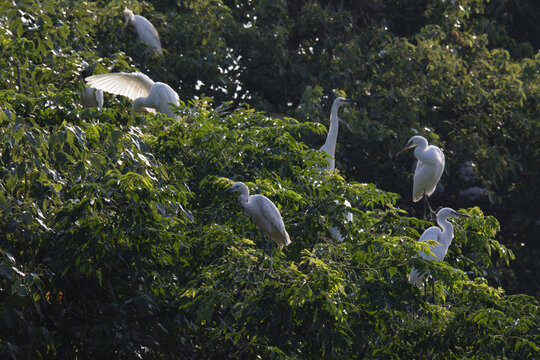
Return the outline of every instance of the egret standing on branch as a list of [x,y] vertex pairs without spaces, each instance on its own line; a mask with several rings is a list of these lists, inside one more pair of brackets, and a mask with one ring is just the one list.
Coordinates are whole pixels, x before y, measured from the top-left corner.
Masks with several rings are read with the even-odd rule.
[[326,141],[324,145],[320,149],[328,154],[327,158],[329,163],[325,170],[333,172],[335,168],[335,152],[337,140],[339,122],[338,113],[339,108],[344,104],[349,103],[356,103],[356,101],[343,98],[344,97],[337,97],[334,101],[331,110],[330,123]]
[[[436,218],[438,226],[433,226],[425,230],[417,242],[421,242],[431,240],[438,242],[438,245],[430,246],[430,250],[434,255],[428,255],[422,251],[418,254],[422,258],[428,260],[443,261],[454,236],[453,225],[446,219],[458,217],[469,217],[469,215],[462,213],[460,213],[450,208],[443,208],[438,211]],[[415,286],[420,287],[424,281],[425,275],[421,273],[413,267],[409,276],[409,282]]]
[[[324,145],[319,150],[327,152],[327,159],[329,163],[324,171],[334,172],[335,168],[335,153],[337,141],[339,122],[338,111],[342,104],[355,103],[358,101],[342,98],[344,97],[337,97],[334,101],[331,110],[330,123],[326,141]],[[331,227],[330,232],[335,239],[339,241],[343,241],[343,236],[341,235],[336,227]],[[353,220],[353,214],[347,211],[344,221],[349,222]],[[350,207],[351,205],[346,199],[344,205]]]
[[[243,210],[257,226],[261,230],[263,237],[262,248],[263,246],[263,253],[259,265],[262,264],[266,247],[266,240],[265,235],[268,237],[281,248],[291,243],[290,239],[279,211],[272,201],[262,195],[249,195],[249,190],[245,184],[241,182],[236,182],[232,187],[220,194],[220,196],[226,193],[233,192],[240,192],[238,199]],[[272,249],[272,244],[268,243],[270,258],[270,271],[272,271],[273,264]]]
[[159,54],[162,54],[162,51],[158,32],[150,22],[145,17],[138,15],[134,15],[132,11],[126,8],[125,8],[123,13],[126,21],[126,26],[130,25],[134,27],[136,30],[140,40],[145,43],[151,48],[155,49]]
[[84,79],[87,75],[89,65],[84,60],[81,64],[82,69],[81,74],[83,81],[83,86],[80,92],[81,105],[85,108],[97,107],[100,112],[103,107],[103,91],[99,90],[89,87],[84,83]]
[[133,100],[133,107],[135,111],[142,112],[149,111],[145,108],[152,108],[166,115],[171,118],[178,119],[177,115],[171,108],[171,104],[179,106],[179,96],[169,85],[159,82],[155,82],[146,75],[140,72],[130,73],[122,73],[115,73],[101,74],[88,77],[84,80],[91,86],[109,93],[125,96]]
[[425,219],[426,203],[431,213],[434,213],[427,199],[434,191],[439,180],[444,170],[445,162],[445,158],[443,152],[437,147],[433,145],[429,145],[426,139],[421,136],[413,136],[408,142],[405,147],[396,154],[396,156],[408,149],[415,147],[414,154],[417,160],[416,168],[413,180],[413,201],[417,202],[423,197],[425,202],[424,205],[424,217]]

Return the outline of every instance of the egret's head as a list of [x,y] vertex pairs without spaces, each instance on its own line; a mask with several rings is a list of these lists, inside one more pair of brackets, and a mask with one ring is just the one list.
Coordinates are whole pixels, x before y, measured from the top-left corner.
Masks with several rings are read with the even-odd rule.
[[438,211],[437,216],[438,219],[445,219],[459,217],[471,217],[467,214],[458,212],[450,208],[446,207]]
[[219,194],[219,196],[221,196],[227,193],[234,192],[243,192],[248,190],[247,186],[242,182],[237,182],[234,184],[228,189]]
[[405,147],[400,150],[395,156],[397,156],[404,151],[415,147],[425,143],[426,144],[427,144],[427,140],[424,137],[420,136],[414,136],[410,138],[410,139],[405,146]]
[[334,106],[340,106],[344,104],[357,103],[357,101],[356,100],[348,99],[342,97],[338,97],[334,100],[333,105]]
[[132,11],[127,8],[125,8],[123,12],[125,18],[125,22],[126,20],[125,26],[128,26],[130,22],[134,15]]

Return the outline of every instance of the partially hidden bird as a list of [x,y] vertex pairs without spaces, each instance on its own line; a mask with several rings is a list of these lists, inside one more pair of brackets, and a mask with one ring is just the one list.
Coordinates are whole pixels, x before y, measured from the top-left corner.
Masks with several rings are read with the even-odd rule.
[[130,25],[134,27],[137,33],[140,40],[156,51],[160,54],[162,53],[161,45],[159,35],[157,31],[154,27],[151,22],[144,17],[140,15],[134,15],[133,11],[127,8],[125,8],[123,12],[126,23],[126,27]]
[[88,67],[89,66],[87,62],[83,61],[81,64],[82,69],[81,74],[83,81],[82,88],[79,93],[80,93],[81,105],[85,108],[97,107],[101,111],[103,107],[104,100],[103,99],[103,91],[87,86],[84,82],[84,78],[87,77]]
[[[263,249],[263,253],[259,263],[260,266],[263,260],[266,247],[266,242],[265,235],[269,237],[275,244],[281,248],[291,243],[290,237],[285,228],[284,222],[278,209],[272,201],[263,195],[249,195],[249,188],[242,182],[237,182],[227,190],[221,193],[220,196],[227,193],[234,192],[240,192],[238,199],[243,210],[259,228],[263,236],[263,240],[262,245]],[[273,266],[272,247],[271,243],[268,243],[268,250],[270,257],[270,271],[272,271]]]
[[432,145],[428,145],[428,141],[423,136],[412,136],[403,149],[398,152],[396,156],[408,149],[415,148],[414,152],[417,162],[413,180],[413,201],[416,202],[423,198],[431,213],[433,212],[429,203],[428,198],[434,192],[444,170],[445,164],[445,158],[443,152],[436,146]]
[[128,73],[121,72],[119,73],[111,73],[95,75],[85,78],[86,82],[92,87],[110,93],[127,97],[133,101],[133,107],[135,111],[142,112],[151,111],[147,108],[152,108],[166,115],[171,118],[178,119],[178,115],[171,109],[171,105],[179,106],[179,95],[168,85],[161,82],[155,82],[146,75],[140,72]]
[[[356,100],[346,99],[342,97],[337,97],[334,101],[331,110],[329,130],[328,131],[325,143],[319,150],[326,152],[328,164],[326,168],[322,169],[323,171],[334,172],[335,168],[335,152],[336,148],[339,124],[338,112],[340,107],[345,104],[358,102]],[[336,227],[331,227],[330,230],[331,235],[338,241],[343,241],[343,236]],[[353,220],[353,214],[347,211],[345,215],[345,222],[349,222]],[[350,207],[351,205],[346,199],[343,205]]]
[[[464,217],[470,217],[467,214],[458,212],[450,208],[446,207],[438,211],[436,218],[438,226],[432,226],[425,230],[417,242],[424,242],[430,240],[435,240],[438,244],[434,246],[430,246],[430,251],[435,255],[429,255],[423,252],[424,251],[419,252],[419,256],[424,259],[428,260],[443,261],[454,236],[454,232],[453,225],[448,220],[449,218]],[[421,272],[413,267],[409,276],[409,282],[415,286],[420,287],[426,278],[426,274]]]

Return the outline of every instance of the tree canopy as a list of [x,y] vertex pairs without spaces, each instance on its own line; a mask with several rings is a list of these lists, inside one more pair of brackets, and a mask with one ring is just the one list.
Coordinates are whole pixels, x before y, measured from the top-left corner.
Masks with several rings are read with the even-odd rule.
[[[540,356],[537,204],[540,154],[540,62],[537,18],[539,6],[535,1],[388,1],[285,1],[281,0],[113,1],[0,1],[0,308],[0,352],[7,358],[232,358],[326,359],[331,358],[535,359]],[[413,156],[394,159],[395,153],[416,133],[445,150],[446,169],[431,204],[459,209],[471,218],[454,220],[455,236],[444,262],[426,261],[416,256],[430,246],[416,241],[431,222],[420,219],[421,208],[411,202]],[[134,113],[129,99],[106,94],[104,110],[80,106],[83,60],[89,64],[87,74],[142,71],[156,81],[167,83],[180,94],[179,121],[158,113]],[[216,196],[237,181],[244,181],[252,193],[267,195],[279,209],[293,243],[274,253],[274,271],[257,269],[262,235],[242,212],[235,196]],[[325,140],[330,105],[336,95],[356,99],[359,105],[342,109],[335,173],[320,173],[327,157],[317,150]],[[150,20],[160,34],[164,54],[153,54],[124,23],[122,12],[125,6]],[[433,295],[410,285],[407,278],[412,266],[430,273],[435,281]],[[330,236],[332,226],[344,236],[341,242]],[[480,197],[466,196],[471,188],[480,188]],[[353,212],[353,222],[344,221],[346,212]]]

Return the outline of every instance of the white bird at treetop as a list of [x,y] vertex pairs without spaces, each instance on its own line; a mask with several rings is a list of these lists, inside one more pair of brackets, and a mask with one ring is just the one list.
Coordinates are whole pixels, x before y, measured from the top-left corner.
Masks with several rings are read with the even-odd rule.
[[[428,260],[443,261],[454,236],[453,225],[447,220],[448,218],[463,217],[469,217],[469,215],[462,213],[460,213],[450,208],[443,208],[438,211],[436,218],[438,226],[433,226],[426,229],[417,242],[432,240],[438,242],[438,245],[430,246],[430,250],[434,255],[428,255],[422,251],[419,252],[419,256],[424,259]],[[420,287],[425,277],[425,274],[423,274],[413,267],[409,276],[409,282],[415,286]]]
[[127,8],[125,8],[123,12],[126,22],[126,26],[130,25],[134,27],[136,30],[140,40],[145,43],[151,48],[155,49],[159,54],[163,54],[162,53],[161,45],[158,32],[151,23],[145,17],[138,15],[134,15],[132,11]]
[[334,101],[331,110],[330,123],[326,141],[324,145],[319,150],[325,151],[328,155],[327,159],[329,163],[325,170],[333,172],[335,168],[335,152],[337,140],[338,132],[339,120],[338,115],[338,111],[341,105],[348,103],[356,103],[356,100],[352,100],[341,97],[337,97]]
[[[81,105],[85,108],[97,107],[100,111],[103,107],[103,91],[95,89],[91,87],[86,86],[83,80],[82,88],[80,91]],[[80,64],[83,68],[81,75],[82,79],[83,79],[87,76],[87,72],[88,64],[84,61]]]
[[179,106],[179,96],[169,85],[159,82],[155,82],[146,75],[140,72],[128,73],[121,72],[119,73],[112,73],[95,75],[85,78],[86,82],[91,86],[109,93],[125,96],[133,100],[133,107],[135,111],[142,112],[149,111],[145,108],[152,108],[166,115],[171,118],[178,119],[178,115],[171,109],[171,104]]
[[413,136],[408,142],[405,147],[396,154],[396,156],[408,149],[415,147],[414,154],[417,160],[416,170],[415,171],[413,181],[413,201],[417,202],[423,197],[431,212],[432,211],[427,198],[433,193],[440,179],[445,167],[445,158],[443,152],[437,147],[433,145],[429,145],[426,139],[421,136]]
[[[264,254],[266,246],[265,234],[268,237],[281,248],[291,243],[290,238],[285,228],[284,222],[278,209],[270,199],[263,195],[249,195],[249,188],[242,182],[236,182],[232,187],[220,194],[220,196],[226,193],[233,192],[240,192],[238,199],[243,210],[257,226],[261,230],[263,237],[263,252],[260,264],[264,258]],[[272,243],[268,244],[270,257],[270,270],[272,271],[273,262],[272,253]]]

